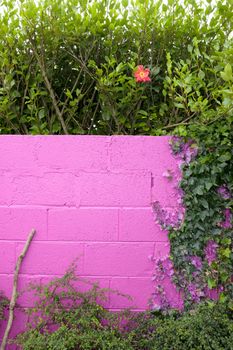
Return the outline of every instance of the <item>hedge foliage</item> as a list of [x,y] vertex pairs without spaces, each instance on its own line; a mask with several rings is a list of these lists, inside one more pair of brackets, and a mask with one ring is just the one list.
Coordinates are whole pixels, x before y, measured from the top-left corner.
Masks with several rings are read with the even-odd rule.
[[[210,0],[204,6],[193,0],[170,0],[166,3],[161,0],[92,0],[2,0],[0,16],[0,132],[18,134],[140,134],[157,135],[186,130],[183,128],[190,124],[207,125],[217,119],[232,114],[233,79],[231,66],[233,61],[232,37],[233,3],[227,0],[214,2]],[[151,83],[136,83],[133,73],[137,65],[143,65],[150,69]]]

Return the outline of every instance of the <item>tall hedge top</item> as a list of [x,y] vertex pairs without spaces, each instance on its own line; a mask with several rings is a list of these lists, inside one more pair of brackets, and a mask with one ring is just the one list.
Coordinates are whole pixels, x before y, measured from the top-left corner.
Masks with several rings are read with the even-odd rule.
[[[185,127],[191,123],[205,125],[229,113],[232,108],[232,64],[233,60],[232,37],[233,3],[226,0],[214,2],[209,0],[204,6],[193,0],[178,1],[174,0],[163,1],[145,0],[89,0],[5,0],[1,2],[0,21],[0,133],[31,134],[143,134],[157,135],[179,131],[185,133]],[[139,65],[150,71],[150,81],[145,82],[135,79],[135,73]]]

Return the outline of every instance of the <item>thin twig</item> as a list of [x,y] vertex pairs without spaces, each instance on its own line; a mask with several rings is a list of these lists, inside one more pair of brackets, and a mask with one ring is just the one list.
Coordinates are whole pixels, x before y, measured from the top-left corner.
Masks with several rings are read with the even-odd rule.
[[7,343],[9,334],[12,326],[14,315],[14,309],[16,304],[17,296],[18,277],[20,268],[23,260],[27,252],[31,242],[36,232],[33,228],[29,235],[23,250],[19,256],[15,267],[14,277],[13,284],[12,294],[9,307],[9,316],[7,324],[3,338],[1,345],[0,350],[5,350]]
[[35,56],[38,63],[46,86],[52,101],[53,106],[55,110],[57,116],[61,123],[62,127],[63,130],[66,135],[68,135],[68,131],[62,114],[58,106],[58,104],[54,91],[50,82],[47,75],[44,62],[44,57],[39,55],[33,42],[32,38],[29,36],[30,41],[32,46],[32,50],[33,50]]

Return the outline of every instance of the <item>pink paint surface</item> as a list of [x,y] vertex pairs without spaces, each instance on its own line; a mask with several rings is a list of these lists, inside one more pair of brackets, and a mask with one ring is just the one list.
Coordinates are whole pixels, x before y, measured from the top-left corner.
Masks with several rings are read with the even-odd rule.
[[[180,175],[177,161],[172,155],[169,146],[169,137],[117,136],[0,136],[0,289],[10,296],[14,268],[17,257],[21,251],[30,230],[34,227],[37,232],[22,266],[19,286],[22,290],[31,280],[46,281],[63,274],[74,259],[78,257],[78,273],[92,281],[99,281],[101,286],[113,288],[132,296],[132,301],[110,293],[106,306],[112,310],[130,307],[140,310],[148,309],[148,301],[155,289],[155,284],[152,280],[154,268],[153,261],[147,256],[162,257],[168,254],[169,249],[167,232],[161,230],[154,217],[151,207],[152,201],[159,201],[161,206],[169,210],[178,209],[177,179]],[[168,289],[168,296],[175,307],[179,305],[178,294],[170,282],[166,280],[164,287]],[[29,292],[19,297],[19,303],[24,307],[30,307],[33,303],[33,297]],[[23,325],[23,318],[19,315],[12,334],[16,334],[19,324]],[[162,175],[168,171],[175,176],[169,180]]]

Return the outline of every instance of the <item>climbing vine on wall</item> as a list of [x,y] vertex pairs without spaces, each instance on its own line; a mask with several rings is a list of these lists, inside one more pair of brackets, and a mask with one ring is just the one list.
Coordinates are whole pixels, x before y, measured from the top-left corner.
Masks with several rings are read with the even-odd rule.
[[232,117],[228,117],[222,122],[201,128],[194,127],[189,131],[192,138],[172,137],[171,146],[174,155],[183,159],[182,169],[182,179],[179,186],[183,194],[183,205],[185,209],[185,214],[183,219],[175,223],[168,219],[158,203],[154,203],[153,208],[161,226],[169,230],[169,236],[171,248],[171,254],[170,258],[173,263],[166,273],[170,274],[183,295],[185,305],[189,306],[205,299],[218,298],[222,301],[227,301],[233,307],[232,299],[233,295],[232,273],[233,259],[232,245],[233,231],[232,226],[233,186],[233,140]]

